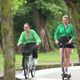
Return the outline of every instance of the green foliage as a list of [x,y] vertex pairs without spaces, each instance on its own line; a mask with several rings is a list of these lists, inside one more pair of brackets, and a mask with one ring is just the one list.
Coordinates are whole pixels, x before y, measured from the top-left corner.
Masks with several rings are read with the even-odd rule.
[[61,19],[62,15],[66,14],[67,12],[67,8],[63,0],[14,0],[13,6],[12,9],[13,7],[14,21],[14,31],[16,40],[15,41],[17,40],[20,34],[23,30],[23,24],[26,22],[30,23],[33,28],[36,29],[36,27],[34,26],[33,17],[33,13],[32,15],[33,8],[35,8],[43,15],[47,22],[47,24],[46,24],[48,27],[49,32],[51,36],[53,36],[55,27],[61,22]]
[[55,22],[58,22],[61,16],[67,12],[67,8],[63,0],[30,0],[30,4],[29,2],[28,4],[26,0],[14,0],[14,1],[13,5],[14,3],[13,7],[14,13],[17,15],[23,15],[23,16],[27,14],[27,16],[32,16],[32,9],[35,8],[38,10],[45,16],[46,20],[51,21],[53,21],[53,19],[57,21]]
[[12,11],[13,9],[13,14],[16,14],[19,9],[26,3],[28,2],[25,0],[14,0],[13,2]]
[[60,16],[64,14],[65,11],[66,13],[67,9],[65,8],[67,8],[63,0],[34,0],[34,1],[30,3],[30,6],[33,8],[34,7],[42,12],[44,16],[48,19],[50,18],[54,18],[56,16]]
[[[31,8],[36,8],[36,9],[41,11],[47,19],[48,18],[49,18],[53,16],[59,16],[64,14],[67,10],[67,8],[63,0],[30,0],[30,3],[29,3],[25,0],[14,0],[13,7],[12,7],[15,15],[16,13],[19,14],[19,13],[22,14],[27,14],[33,9]],[[32,14],[32,13],[31,12],[31,14]]]
[[[47,17],[48,16],[53,15],[53,13],[56,14],[58,14],[58,12],[60,9],[60,7],[54,3],[50,1],[46,1],[48,2],[41,0],[37,1],[39,0],[35,1],[35,6],[36,4],[37,9],[42,9],[43,14]],[[46,14],[45,15],[45,13],[46,13]]]

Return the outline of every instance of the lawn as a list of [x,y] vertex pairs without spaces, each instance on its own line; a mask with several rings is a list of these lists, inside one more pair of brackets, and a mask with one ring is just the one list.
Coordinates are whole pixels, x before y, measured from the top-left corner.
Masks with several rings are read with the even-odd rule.
[[[44,53],[38,53],[38,65],[41,65],[46,64],[44,65],[48,64],[52,64],[59,63],[60,59],[59,51],[57,50],[53,50],[55,51]],[[16,54],[15,60],[16,60],[15,66],[16,64],[16,69],[21,69],[22,55],[20,54]],[[71,54],[71,61],[74,62],[78,62],[78,58],[76,49],[73,50],[74,53]],[[0,70],[3,70],[3,56],[0,52]]]
[[3,56],[1,52],[0,54],[0,70],[4,69],[3,68]]

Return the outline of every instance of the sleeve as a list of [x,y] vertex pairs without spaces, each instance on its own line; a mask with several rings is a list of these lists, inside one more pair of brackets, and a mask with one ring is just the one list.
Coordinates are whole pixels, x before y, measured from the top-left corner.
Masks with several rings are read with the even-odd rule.
[[72,40],[75,41],[76,41],[76,37],[74,27],[72,25]]
[[18,40],[17,46],[18,45],[19,45],[23,43],[24,41],[24,33],[22,32]]
[[41,40],[38,34],[33,30],[33,35],[36,41],[36,43],[38,46],[41,42]]
[[55,31],[54,36],[54,40],[58,40],[59,32],[59,25]]

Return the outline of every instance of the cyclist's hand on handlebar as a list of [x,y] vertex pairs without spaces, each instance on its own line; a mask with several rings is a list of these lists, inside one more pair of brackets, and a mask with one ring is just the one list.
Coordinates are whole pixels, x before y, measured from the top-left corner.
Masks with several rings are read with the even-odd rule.
[[17,45],[17,48],[21,50],[21,45]]
[[36,48],[39,48],[39,45],[36,45]]
[[71,38],[68,42],[68,44],[71,44],[72,43],[72,39]]
[[55,40],[55,44],[57,45],[59,43],[58,40]]
[[39,45],[35,45],[31,48],[36,49],[40,48],[39,47]]

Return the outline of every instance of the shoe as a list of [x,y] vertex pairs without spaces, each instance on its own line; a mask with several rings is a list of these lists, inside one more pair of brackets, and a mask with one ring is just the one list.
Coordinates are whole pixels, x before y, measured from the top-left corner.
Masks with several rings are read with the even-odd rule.
[[69,79],[71,76],[71,72],[70,74],[66,74],[63,76]]
[[37,65],[38,63],[37,59],[35,57],[34,59],[34,65]]

